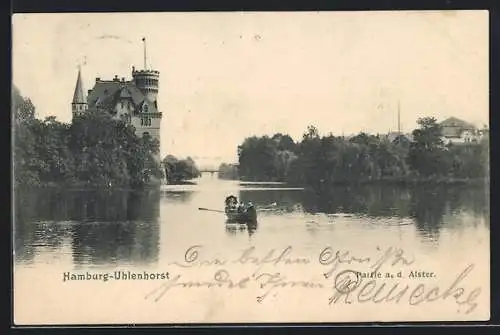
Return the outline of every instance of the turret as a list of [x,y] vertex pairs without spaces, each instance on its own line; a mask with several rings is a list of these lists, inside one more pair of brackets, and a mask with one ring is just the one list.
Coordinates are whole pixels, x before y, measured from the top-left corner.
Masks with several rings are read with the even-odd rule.
[[74,116],[79,115],[85,111],[87,110],[87,104],[84,93],[82,77],[81,76],[81,69],[79,68],[73,99],[71,104],[72,110],[72,115]]
[[143,38],[144,54],[144,69],[139,71],[135,70],[135,67],[132,68],[132,76],[136,86],[143,92],[148,100],[153,103],[157,100],[158,91],[159,87],[159,71],[148,69],[147,64],[147,57],[146,40],[147,39]]
[[132,76],[135,84],[146,96],[149,101],[154,103],[157,99],[159,87],[159,71],[151,70],[137,70],[136,71],[134,67],[132,71]]

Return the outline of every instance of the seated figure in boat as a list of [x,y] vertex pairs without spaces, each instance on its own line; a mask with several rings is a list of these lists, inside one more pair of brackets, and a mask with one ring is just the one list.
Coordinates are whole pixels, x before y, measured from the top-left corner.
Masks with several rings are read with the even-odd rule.
[[231,210],[236,210],[238,206],[238,200],[236,196],[230,195],[225,200],[225,209],[226,211]]
[[249,218],[253,221],[257,219],[257,213],[256,209],[251,201],[249,201],[246,210],[246,212]]
[[238,203],[237,207],[237,211],[240,213],[242,213],[245,209],[244,203],[243,202],[239,202],[241,203]]
[[257,213],[255,208],[251,201],[246,204],[238,201],[236,197],[231,195],[226,198],[225,203],[225,212],[227,216],[228,220],[227,222],[235,223],[242,223],[255,222],[257,218]]

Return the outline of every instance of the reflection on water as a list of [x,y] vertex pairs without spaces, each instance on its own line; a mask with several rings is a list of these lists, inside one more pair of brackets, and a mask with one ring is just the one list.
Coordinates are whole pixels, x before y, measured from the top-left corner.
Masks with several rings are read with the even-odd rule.
[[169,201],[182,203],[185,202],[189,201],[192,197],[193,195],[193,191],[181,191],[171,190],[173,191],[168,191],[162,192],[162,197],[169,200]]
[[258,226],[258,222],[250,222],[242,224],[236,223],[226,223],[225,226],[226,233],[229,235],[236,235],[239,233],[244,233],[248,234],[249,237],[251,237],[256,233]]
[[[368,187],[352,189],[348,188],[341,189],[338,194],[327,201],[328,212],[362,213],[374,217],[390,217],[411,218],[419,232],[424,236],[435,238],[439,236],[440,229],[444,222],[446,214],[460,216],[460,212],[469,213],[473,216],[485,217],[485,223],[489,223],[489,196],[485,187],[452,187],[426,185],[412,188],[398,187]],[[452,220],[446,223],[450,226],[459,224],[461,220]],[[468,224],[476,224],[476,220],[471,220]],[[317,205],[313,203],[313,207]]]
[[[400,226],[406,225],[417,232],[417,237],[423,244],[426,240],[439,241],[442,229],[459,229],[481,225],[489,226],[489,191],[483,187],[432,186],[406,187],[385,186],[339,187],[321,195],[304,191],[279,189],[280,185],[261,189],[252,184],[250,189],[235,182],[210,179],[201,181],[198,185],[171,187],[158,191],[148,190],[139,192],[123,191],[104,192],[98,191],[31,190],[17,192],[15,199],[15,258],[17,262],[36,263],[38,255],[44,259],[58,259],[67,255],[69,261],[76,266],[89,265],[117,265],[124,264],[139,265],[156,264],[179,244],[188,241],[204,239],[224,246],[236,241],[247,241],[242,243],[252,243],[256,237],[272,240],[301,242],[300,236],[308,236],[314,240],[327,236],[335,236],[335,225],[352,222],[349,217],[357,218],[356,224],[346,228],[357,232],[362,229],[390,234],[392,225]],[[259,210],[258,224],[225,224],[224,213],[198,211],[198,207],[222,210],[224,197],[231,193],[236,195],[244,202],[252,201]]]
[[51,189],[23,191],[16,194],[15,217],[15,252],[16,260],[31,261],[36,254],[35,249],[58,251],[67,247],[75,264],[106,264],[118,262],[123,263],[146,263],[153,262],[158,258],[159,244],[159,192],[155,191],[132,192],[128,191],[111,192],[95,191],[67,191]]

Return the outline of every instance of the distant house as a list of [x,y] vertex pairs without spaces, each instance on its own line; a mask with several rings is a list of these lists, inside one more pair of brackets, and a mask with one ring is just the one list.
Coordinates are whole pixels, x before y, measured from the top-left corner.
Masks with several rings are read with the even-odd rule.
[[472,124],[454,117],[451,117],[439,123],[442,128],[443,142],[446,144],[457,144],[474,143],[478,143],[484,133],[478,129]]

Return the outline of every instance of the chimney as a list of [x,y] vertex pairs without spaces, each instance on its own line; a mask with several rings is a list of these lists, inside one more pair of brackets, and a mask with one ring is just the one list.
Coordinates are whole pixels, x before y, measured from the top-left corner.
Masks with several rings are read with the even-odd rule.
[[96,82],[98,82],[102,79],[100,77],[96,77]]
[[119,75],[115,75],[113,81],[119,81],[118,76]]
[[125,78],[123,76],[121,79],[121,82],[125,82]]

